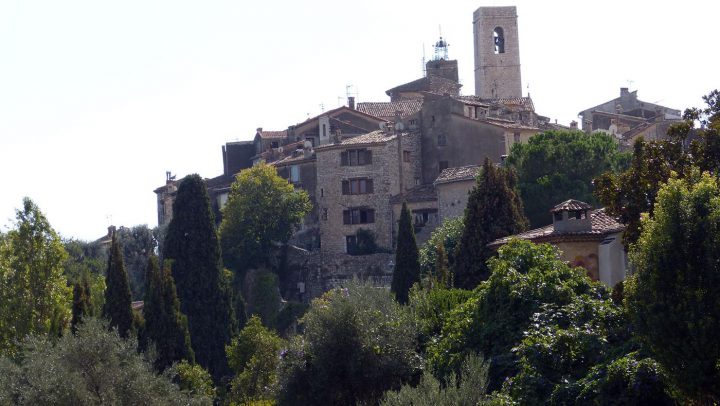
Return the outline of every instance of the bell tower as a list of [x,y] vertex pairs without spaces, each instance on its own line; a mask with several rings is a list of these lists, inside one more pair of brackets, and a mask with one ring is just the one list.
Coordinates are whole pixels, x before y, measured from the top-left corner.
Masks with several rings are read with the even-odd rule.
[[505,7],[480,7],[473,13],[473,21],[475,60],[475,95],[485,99],[508,98],[522,97],[517,14],[515,5]]

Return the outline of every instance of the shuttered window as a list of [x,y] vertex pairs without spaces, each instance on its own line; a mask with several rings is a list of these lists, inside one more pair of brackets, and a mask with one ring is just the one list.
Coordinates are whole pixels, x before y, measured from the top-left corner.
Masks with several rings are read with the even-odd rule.
[[357,166],[368,165],[372,163],[372,151],[365,149],[352,149],[341,152],[341,166]]
[[349,225],[350,224],[366,224],[375,222],[374,209],[364,208],[351,208],[343,211],[343,224]]
[[373,179],[361,178],[351,179],[342,181],[342,194],[345,195],[370,194],[374,193]]

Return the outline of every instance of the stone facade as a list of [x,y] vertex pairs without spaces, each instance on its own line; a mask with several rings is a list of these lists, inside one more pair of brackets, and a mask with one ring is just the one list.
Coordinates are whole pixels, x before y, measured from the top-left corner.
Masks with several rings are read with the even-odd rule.
[[620,91],[620,96],[614,99],[593,107],[583,110],[579,114],[582,118],[582,129],[587,132],[600,131],[621,135],[634,128],[650,122],[677,121],[681,120],[681,111],[674,109],[640,100],[637,96],[637,91],[630,91],[624,86]]
[[441,222],[447,219],[464,215],[464,211],[467,204],[469,193],[476,184],[476,178],[481,166],[474,165],[454,168],[449,168],[443,171],[434,183],[438,198],[439,220]]
[[473,24],[475,47],[475,94],[480,97],[488,99],[521,97],[522,93],[517,15],[516,7],[480,7],[473,13]]
[[[376,131],[371,133],[346,140],[339,143],[327,145],[316,148],[317,170],[317,186],[316,195],[320,217],[321,252],[325,254],[336,254],[347,253],[359,229],[371,231],[378,246],[390,250],[393,245],[392,230],[395,219],[390,205],[391,198],[407,187],[407,177],[418,172],[412,158],[417,156],[415,134],[392,134],[381,131]],[[363,155],[359,165],[357,160],[359,155]],[[408,157],[407,162],[403,159],[404,155]],[[402,147],[398,147],[398,142],[402,142]],[[355,158],[348,158],[351,154]]]

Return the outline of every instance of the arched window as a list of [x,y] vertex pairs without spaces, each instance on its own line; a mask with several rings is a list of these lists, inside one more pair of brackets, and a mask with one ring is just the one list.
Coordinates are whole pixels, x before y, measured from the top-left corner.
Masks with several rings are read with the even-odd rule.
[[496,27],[493,32],[493,37],[495,49],[495,54],[501,54],[505,52],[505,49],[504,45],[505,41],[504,36],[504,32],[502,28],[500,27]]

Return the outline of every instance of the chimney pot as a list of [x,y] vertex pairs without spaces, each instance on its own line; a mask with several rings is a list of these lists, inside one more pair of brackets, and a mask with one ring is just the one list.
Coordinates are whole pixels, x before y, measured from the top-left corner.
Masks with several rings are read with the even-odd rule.
[[353,110],[355,110],[355,97],[353,96],[349,96],[348,99],[348,107]]

